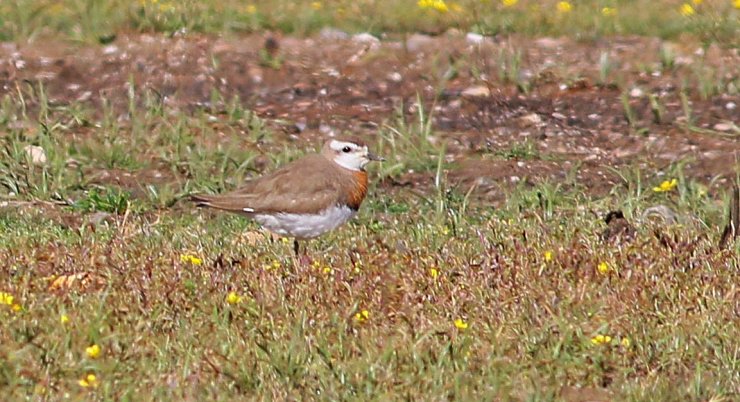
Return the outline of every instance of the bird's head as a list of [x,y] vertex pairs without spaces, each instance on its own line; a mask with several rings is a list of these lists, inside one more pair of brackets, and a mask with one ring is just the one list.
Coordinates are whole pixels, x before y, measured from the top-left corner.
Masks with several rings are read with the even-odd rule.
[[325,144],[322,150],[322,154],[330,160],[349,170],[362,171],[367,164],[372,161],[383,161],[383,158],[370,152],[365,144],[358,140],[348,140],[332,139]]

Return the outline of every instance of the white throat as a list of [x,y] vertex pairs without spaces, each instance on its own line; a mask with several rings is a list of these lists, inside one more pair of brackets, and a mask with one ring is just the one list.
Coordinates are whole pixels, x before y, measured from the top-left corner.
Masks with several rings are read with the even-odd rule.
[[350,170],[356,171],[360,171],[361,167],[360,163],[354,155],[340,155],[334,158],[334,162],[343,167]]

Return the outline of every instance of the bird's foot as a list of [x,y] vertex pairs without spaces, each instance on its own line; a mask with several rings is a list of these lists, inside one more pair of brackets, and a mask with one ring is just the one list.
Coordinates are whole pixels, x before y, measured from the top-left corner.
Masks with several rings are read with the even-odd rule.
[[298,260],[300,266],[305,267],[311,266],[313,262],[313,259],[309,256],[306,254],[304,254],[300,256],[299,255]]

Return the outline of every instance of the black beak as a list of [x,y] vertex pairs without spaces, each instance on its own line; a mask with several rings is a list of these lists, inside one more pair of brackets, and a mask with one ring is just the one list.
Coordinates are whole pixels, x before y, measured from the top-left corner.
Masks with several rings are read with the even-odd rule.
[[367,153],[367,158],[371,161],[377,161],[381,162],[386,160],[382,157],[374,154],[370,152]]

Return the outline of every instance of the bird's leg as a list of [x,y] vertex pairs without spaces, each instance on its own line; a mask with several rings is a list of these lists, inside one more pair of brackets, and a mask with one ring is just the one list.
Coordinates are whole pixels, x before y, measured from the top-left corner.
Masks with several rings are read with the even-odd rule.
[[304,244],[304,251],[302,255],[301,255],[299,251],[300,251],[299,243],[297,239],[294,239],[294,251],[299,264],[302,266],[307,266],[311,265],[313,261],[312,260],[308,255],[308,250],[306,246]]

